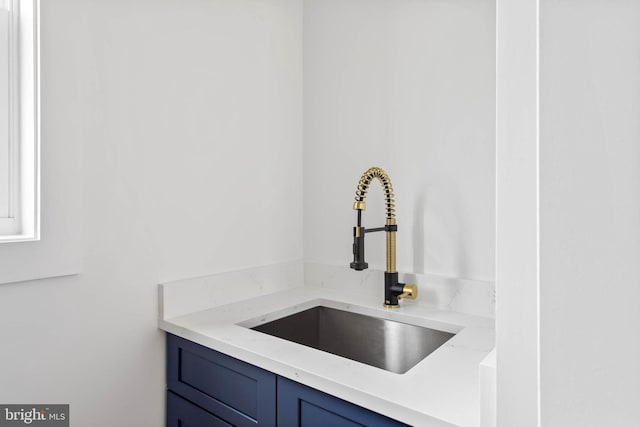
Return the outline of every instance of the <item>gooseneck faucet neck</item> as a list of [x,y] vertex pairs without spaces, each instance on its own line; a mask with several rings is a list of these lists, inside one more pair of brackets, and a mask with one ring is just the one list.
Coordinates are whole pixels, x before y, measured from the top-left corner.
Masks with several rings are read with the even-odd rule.
[[382,169],[378,167],[372,167],[363,173],[357,186],[354,205],[354,210],[365,210],[366,206],[365,200],[369,186],[374,179],[378,179],[382,185],[385,196],[386,214],[386,220],[395,220],[395,207],[393,187],[390,179],[387,173]]
[[[363,173],[357,186],[353,208],[357,211],[357,233],[362,235],[362,262],[364,262],[364,241],[363,243],[365,229],[361,225],[362,212],[366,209],[365,199],[369,188],[374,179],[378,179],[384,191],[386,216],[385,227],[374,229],[369,229],[365,232],[386,231],[386,271],[392,273],[396,273],[396,234],[397,228],[395,216],[395,205],[393,187],[390,179],[387,173],[381,168],[373,166]],[[368,267],[367,263],[363,263],[366,265],[363,269]]]
[[[368,264],[365,260],[364,239],[365,233],[381,231],[385,231],[386,237],[386,260],[385,283],[385,306],[389,308],[399,307],[399,298],[415,298],[417,294],[417,288],[413,285],[405,285],[398,282],[398,274],[396,270],[396,237],[397,227],[395,215],[395,205],[393,188],[388,174],[382,169],[378,167],[370,167],[361,177],[356,190],[355,201],[353,207],[357,212],[357,225],[354,229],[354,236],[353,251],[354,259],[349,266],[353,269],[360,271],[368,268]],[[366,208],[365,198],[370,185],[374,179],[379,180],[383,188],[385,198],[386,218],[384,227],[366,229],[362,224],[362,213]]]

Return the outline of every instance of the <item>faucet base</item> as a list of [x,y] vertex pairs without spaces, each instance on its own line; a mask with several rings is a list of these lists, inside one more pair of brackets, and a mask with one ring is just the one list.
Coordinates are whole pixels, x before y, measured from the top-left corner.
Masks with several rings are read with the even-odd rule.
[[416,299],[418,291],[417,285],[410,284],[398,283],[398,273],[385,272],[385,297],[384,308],[396,308],[400,307],[399,300],[404,298],[411,299]]
[[399,301],[398,297],[403,291],[403,285],[398,282],[398,272],[385,272],[385,297],[384,306],[387,308],[395,308],[399,307]]

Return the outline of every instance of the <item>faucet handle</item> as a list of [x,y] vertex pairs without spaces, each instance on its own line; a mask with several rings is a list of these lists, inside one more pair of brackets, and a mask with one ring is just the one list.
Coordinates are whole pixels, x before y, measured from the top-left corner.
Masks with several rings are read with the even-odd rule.
[[418,294],[418,289],[417,285],[413,284],[404,284],[403,287],[403,291],[399,296],[398,294],[398,299],[403,299],[401,298],[410,299],[416,299]]

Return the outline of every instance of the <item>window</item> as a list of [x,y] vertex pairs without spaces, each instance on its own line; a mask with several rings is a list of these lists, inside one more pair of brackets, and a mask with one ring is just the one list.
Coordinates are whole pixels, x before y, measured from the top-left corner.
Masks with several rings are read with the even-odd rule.
[[[0,86],[6,95],[0,95],[0,121],[4,120],[6,132],[0,129],[0,149],[5,151],[0,157],[0,177],[0,198],[4,197],[0,221],[4,229],[0,231],[0,284],[11,283],[76,274],[82,270],[81,231],[82,213],[80,199],[81,190],[80,139],[61,135],[47,138],[47,151],[39,151],[39,122],[40,118],[38,29],[40,19],[39,0],[0,0],[0,68],[5,70],[0,76]],[[39,181],[47,182],[47,192],[42,194],[44,209],[39,213],[40,196]],[[39,168],[40,155],[48,168]]]
[[0,242],[10,242],[39,239],[39,114],[38,69],[38,19],[37,0],[0,0]]

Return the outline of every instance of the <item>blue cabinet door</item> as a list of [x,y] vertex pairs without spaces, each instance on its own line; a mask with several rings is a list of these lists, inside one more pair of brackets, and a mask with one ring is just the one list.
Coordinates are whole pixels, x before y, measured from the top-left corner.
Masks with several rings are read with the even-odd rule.
[[167,385],[168,389],[231,425],[238,427],[276,427],[276,376],[272,373],[179,337],[167,333]]
[[379,414],[282,377],[278,377],[278,397],[277,401],[278,413],[278,427],[284,427],[403,427],[407,425]]

